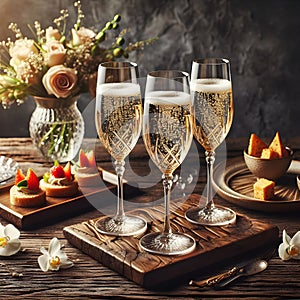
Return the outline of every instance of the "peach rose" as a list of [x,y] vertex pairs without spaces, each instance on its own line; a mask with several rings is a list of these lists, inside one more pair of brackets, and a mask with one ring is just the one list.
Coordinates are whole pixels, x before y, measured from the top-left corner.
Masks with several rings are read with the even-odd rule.
[[20,39],[15,41],[14,45],[9,49],[9,53],[11,57],[10,64],[12,67],[16,68],[20,63],[28,58],[33,54],[37,54],[39,50],[35,47],[34,42],[33,40],[24,38],[26,39]]
[[62,65],[51,66],[42,79],[43,84],[46,90],[49,95],[53,95],[58,98],[65,98],[69,96],[76,87],[77,79],[76,71],[74,69],[68,68]]
[[75,29],[72,29],[72,35],[73,39],[72,42],[74,46],[75,46],[89,42],[94,38],[96,34],[91,30],[84,27],[80,27],[80,29],[76,31]]
[[45,55],[45,61],[47,65],[51,67],[52,66],[62,64],[64,63],[66,55],[66,49],[65,49],[63,44],[56,40],[51,40],[47,42],[45,46],[45,50],[47,51]]
[[50,41],[51,40],[55,40],[59,41],[61,39],[61,35],[58,29],[55,29],[51,26],[47,28],[46,31],[45,36],[46,34],[46,42]]

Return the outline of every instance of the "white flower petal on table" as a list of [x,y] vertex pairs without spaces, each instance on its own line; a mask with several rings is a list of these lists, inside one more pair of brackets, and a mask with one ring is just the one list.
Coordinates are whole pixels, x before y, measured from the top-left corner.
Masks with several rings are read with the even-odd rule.
[[49,269],[50,264],[49,263],[49,258],[50,258],[48,254],[49,253],[45,254],[44,254],[38,257],[38,263],[42,271],[47,272]]
[[72,261],[68,259],[68,257],[66,253],[60,250],[57,254],[57,255],[60,259],[60,264],[61,268],[68,268],[73,266],[74,265]]
[[58,256],[59,257],[61,261],[66,261],[68,259],[67,255],[64,251],[60,250],[56,252],[55,255],[56,256]]
[[61,248],[61,245],[57,238],[53,238],[50,242],[48,251],[43,247],[40,249],[43,254],[38,258],[38,262],[41,269],[45,272],[49,270],[53,271],[57,271],[61,268],[69,268],[73,266],[73,262],[69,260],[67,254],[59,248]]
[[287,245],[283,243],[282,242],[279,246],[278,251],[279,257],[283,260],[289,260],[291,257],[287,252],[288,245]]
[[293,245],[294,245],[300,248],[300,231],[298,231],[292,238],[290,241],[290,244]]
[[279,245],[278,250],[279,257],[283,260],[296,259],[300,259],[300,231],[297,232],[292,238],[287,234],[285,229],[284,228],[282,236],[282,240],[283,242]]
[[42,254],[49,255],[48,251],[44,248],[46,247],[41,247],[40,250]]
[[9,253],[8,255],[6,247],[0,247],[0,256],[9,256]]
[[21,247],[21,243],[19,239],[20,235],[20,232],[14,225],[10,224],[6,225],[8,226],[3,226],[0,222],[0,237],[2,241],[0,249],[0,256],[10,256],[15,254],[19,251]]
[[8,224],[4,229],[4,235],[9,237],[11,239],[19,239],[20,235],[20,231],[13,225],[12,224]]
[[5,247],[0,247],[0,256],[10,256],[15,254],[20,250],[21,246],[21,242],[17,239],[13,239],[8,242]]
[[3,226],[0,222],[0,237],[4,237],[5,236],[4,232],[5,226]]
[[58,271],[60,267],[60,265],[53,265],[49,264],[49,270],[54,271]]
[[59,241],[56,237],[54,238],[50,241],[49,247],[49,251],[48,249],[50,257],[55,257],[57,252],[60,251],[61,246]]
[[21,243],[19,239],[13,239],[11,240],[10,240],[8,244],[7,244],[5,248],[7,248],[7,252],[11,253],[9,254],[11,255],[15,254],[19,251],[21,247]]
[[291,240],[291,237],[287,234],[285,229],[284,228],[282,236],[283,242],[284,244],[289,245]]
[[72,267],[74,264],[72,261],[68,260],[66,261],[63,263],[62,263],[60,267],[64,269],[66,269]]

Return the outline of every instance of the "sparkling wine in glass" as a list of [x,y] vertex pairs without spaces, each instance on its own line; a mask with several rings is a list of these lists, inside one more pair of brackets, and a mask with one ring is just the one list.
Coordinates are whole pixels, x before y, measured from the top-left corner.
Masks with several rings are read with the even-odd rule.
[[232,123],[234,110],[233,103],[230,64],[227,59],[204,59],[194,60],[192,64],[191,80],[190,84],[194,107],[193,132],[195,137],[205,150],[207,166],[207,199],[206,206],[189,209],[186,213],[186,217],[190,222],[203,225],[220,226],[235,222],[236,218],[235,212],[228,208],[220,206],[214,205],[212,184],[213,174],[213,166],[215,159],[215,149],[222,143],[229,131]]
[[140,243],[141,248],[151,253],[166,255],[177,255],[189,253],[195,249],[195,242],[193,238],[183,233],[176,232],[172,232],[170,220],[170,195],[174,170],[182,163],[190,148],[193,137],[192,128],[192,103],[189,91],[189,75],[182,71],[169,71],[153,71],[148,74],[146,84],[143,125],[143,138],[147,152],[154,163],[162,173],[162,179],[164,190],[165,212],[164,223],[164,227],[162,232],[149,233],[141,238]]
[[147,224],[145,220],[136,216],[125,215],[124,211],[123,196],[123,176],[125,169],[125,159],[129,154],[136,144],[140,135],[142,124],[142,104],[140,88],[138,81],[138,67],[135,63],[127,62],[107,62],[99,65],[98,71],[95,119],[98,136],[102,144],[113,158],[115,170],[118,178],[117,194],[118,200],[116,214],[113,216],[107,216],[98,220],[95,225],[98,231],[105,234],[117,236],[129,236],[141,234],[146,230]]

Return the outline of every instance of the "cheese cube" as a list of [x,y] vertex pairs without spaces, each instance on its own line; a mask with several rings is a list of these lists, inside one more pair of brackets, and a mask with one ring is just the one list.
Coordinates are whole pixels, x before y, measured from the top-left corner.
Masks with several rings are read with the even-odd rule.
[[268,159],[278,158],[279,157],[278,153],[269,148],[264,148],[266,149],[263,149],[261,154],[261,158]]
[[268,147],[256,134],[252,133],[250,137],[248,148],[248,154],[252,156],[259,157],[260,157],[263,149]]
[[283,145],[279,132],[276,132],[275,136],[272,141],[270,145],[269,144],[269,149],[270,149],[277,153],[280,158],[285,156],[286,149],[285,148]]
[[254,190],[254,198],[262,200],[268,200],[273,198],[274,196],[274,190],[275,182],[269,180],[264,178],[260,178],[253,186]]

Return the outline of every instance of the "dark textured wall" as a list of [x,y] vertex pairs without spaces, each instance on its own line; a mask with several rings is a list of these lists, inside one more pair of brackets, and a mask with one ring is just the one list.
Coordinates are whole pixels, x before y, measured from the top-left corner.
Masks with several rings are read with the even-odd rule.
[[[131,40],[145,39],[151,36],[158,36],[160,40],[143,51],[133,55],[129,59],[138,62],[142,76],[146,76],[148,71],[156,69],[179,69],[190,71],[192,59],[203,57],[228,57],[231,61],[235,107],[234,122],[229,136],[246,137],[253,131],[262,136],[272,136],[278,129],[286,139],[300,134],[300,108],[298,104],[300,92],[300,55],[300,1],[284,0],[235,0],[231,1],[201,0],[81,0],[86,17],[84,25],[101,28],[116,12],[122,15],[122,26],[131,28],[129,36]],[[53,0],[49,1],[35,0],[0,0],[0,38],[4,39],[11,34],[6,28],[10,22],[17,22],[24,30],[28,24],[40,19],[43,26],[50,26],[61,8],[69,8],[71,18],[75,19],[75,11],[72,0]],[[21,106],[5,111],[0,108],[0,136],[27,136],[29,116],[34,108],[34,104],[30,101]],[[92,109],[93,103],[89,105],[90,98],[85,94],[80,101],[80,110],[88,106],[84,112],[87,128],[86,136],[93,135]]]

